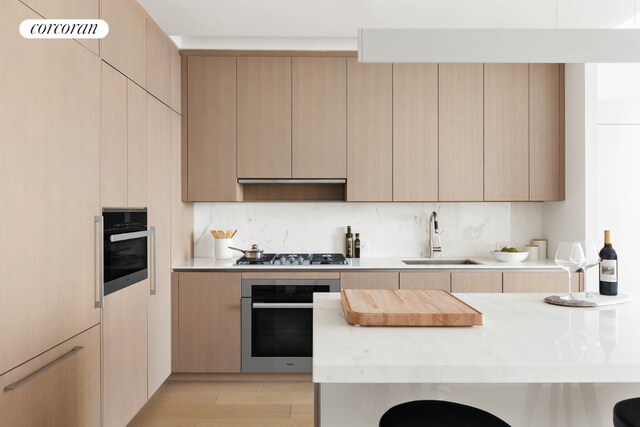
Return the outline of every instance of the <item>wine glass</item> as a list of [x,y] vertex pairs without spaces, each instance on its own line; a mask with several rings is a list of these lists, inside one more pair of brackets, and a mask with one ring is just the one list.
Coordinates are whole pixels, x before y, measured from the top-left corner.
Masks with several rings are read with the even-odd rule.
[[581,269],[585,264],[586,260],[584,252],[580,243],[578,242],[561,242],[556,253],[555,260],[556,264],[568,272],[568,288],[569,292],[568,295],[561,297],[566,300],[580,299],[572,293],[572,278],[571,273]]
[[591,268],[598,265],[600,261],[600,257],[598,249],[596,242],[590,241],[582,241],[581,244],[586,258],[585,263],[583,267],[584,275],[584,288],[583,295],[586,297],[591,297],[595,295],[588,293],[586,284],[587,280],[587,271]]

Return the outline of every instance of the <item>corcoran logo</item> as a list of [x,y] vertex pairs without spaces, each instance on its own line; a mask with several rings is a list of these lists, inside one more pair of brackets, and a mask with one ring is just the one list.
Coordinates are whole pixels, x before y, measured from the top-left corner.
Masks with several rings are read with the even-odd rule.
[[31,39],[100,39],[105,37],[109,31],[109,26],[106,21],[98,19],[28,19],[21,22],[19,29],[20,33],[24,38]]

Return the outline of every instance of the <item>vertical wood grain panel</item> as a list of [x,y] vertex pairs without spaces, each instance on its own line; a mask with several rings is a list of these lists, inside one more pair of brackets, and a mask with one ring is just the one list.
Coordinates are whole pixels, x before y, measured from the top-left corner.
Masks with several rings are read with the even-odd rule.
[[439,201],[483,201],[483,64],[439,64]]
[[127,171],[128,165],[127,128],[127,78],[105,63],[102,63],[101,132],[100,152],[101,174],[101,202],[103,207],[127,207]]
[[469,293],[502,293],[502,272],[451,272],[451,284],[452,292]]
[[[503,272],[503,291],[506,293],[550,293],[554,292],[561,293],[568,293],[568,278],[566,272]],[[576,274],[572,274],[572,291],[577,292],[580,288],[580,277]]]
[[399,289],[399,272],[348,272],[340,274],[340,283],[341,289]]
[[292,60],[292,178],[346,178],[346,58],[327,58],[297,57]]
[[447,272],[400,272],[400,289],[439,289],[451,292],[451,273]]
[[356,58],[347,58],[347,201],[391,201],[393,192],[392,129],[392,64],[359,64]]
[[236,201],[236,175],[236,58],[188,57],[188,147],[186,155],[188,159],[188,201]]
[[240,346],[241,309],[240,305],[241,273],[179,273],[179,372],[211,372],[228,373],[239,372],[241,359]]
[[146,91],[130,80],[127,80],[127,114],[128,154],[127,167],[128,165],[128,206],[139,208],[147,206],[147,96]]
[[237,147],[238,163],[237,170],[239,178],[291,178],[291,57],[238,57],[237,62]]
[[528,64],[484,64],[484,180],[486,201],[522,201],[529,200],[529,95],[528,84],[529,77]]
[[393,64],[393,201],[438,201],[438,64]]
[[146,46],[147,52],[146,56],[147,62],[146,66],[147,78],[147,90],[167,105],[171,105],[172,85],[172,79],[171,74],[172,66],[171,53],[172,43],[157,25],[152,20],[147,20],[146,29],[147,27]]
[[181,175],[181,116],[174,111],[171,111],[171,203],[171,265],[185,261],[193,257],[193,204],[181,202],[181,185],[180,181]]
[[169,41],[171,48],[171,71],[170,75],[171,81],[171,100],[170,107],[177,112],[181,114],[181,59],[178,48],[170,41]]
[[564,96],[564,64],[530,64],[529,101],[530,126],[529,130],[530,148],[529,154],[530,170],[530,200],[560,200],[564,199],[563,190],[563,181],[560,176],[564,174],[564,169],[560,164],[564,147],[563,131],[564,127],[564,113],[561,109]]

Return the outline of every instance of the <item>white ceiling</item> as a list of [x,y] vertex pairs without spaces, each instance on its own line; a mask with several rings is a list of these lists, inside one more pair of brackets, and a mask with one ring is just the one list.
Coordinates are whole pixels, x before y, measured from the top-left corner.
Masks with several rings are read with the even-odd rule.
[[362,28],[557,28],[598,27],[611,28],[619,25],[624,19],[633,18],[636,0],[402,0],[138,0],[165,31],[174,38],[181,48],[225,49],[242,48],[268,49],[273,48],[325,49],[356,48],[357,29]]

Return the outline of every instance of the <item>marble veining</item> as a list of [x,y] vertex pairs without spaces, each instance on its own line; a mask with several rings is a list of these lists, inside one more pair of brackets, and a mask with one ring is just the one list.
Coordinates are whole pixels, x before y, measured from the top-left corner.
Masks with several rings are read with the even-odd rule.
[[496,242],[511,242],[522,246],[531,239],[542,235],[542,203],[483,203],[474,203],[194,203],[194,241],[195,257],[213,257],[213,241],[209,229],[239,229],[233,243],[237,246],[249,248],[252,243],[257,243],[268,252],[298,252],[309,251],[344,252],[344,234],[348,225],[361,234],[362,257],[424,257],[427,252],[427,232],[429,215],[433,211],[438,212],[444,256],[486,256],[488,251],[494,249]]

